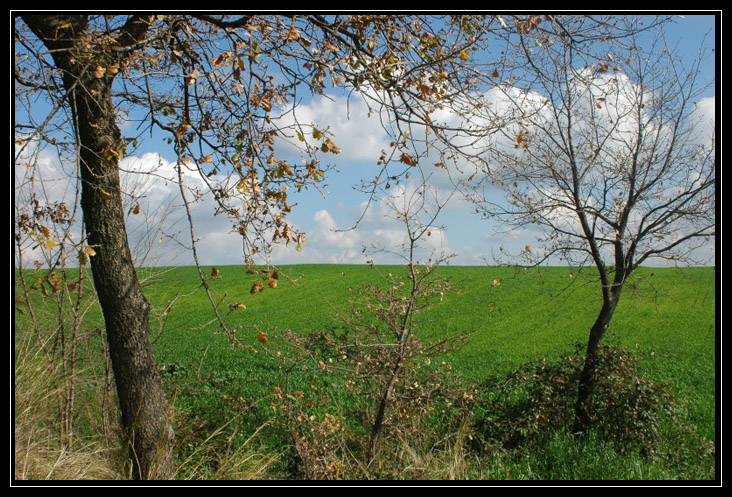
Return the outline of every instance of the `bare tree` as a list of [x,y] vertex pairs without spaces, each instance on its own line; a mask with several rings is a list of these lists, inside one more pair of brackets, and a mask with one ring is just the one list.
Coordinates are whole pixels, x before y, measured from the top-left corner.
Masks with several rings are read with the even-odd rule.
[[[174,433],[168,415],[149,330],[150,309],[137,276],[129,245],[123,199],[132,199],[121,185],[119,161],[147,135],[164,137],[175,152],[175,178],[189,223],[194,258],[196,240],[189,205],[207,194],[214,198],[218,212],[229,216],[242,237],[245,257],[264,251],[279,241],[300,245],[305,238],[285,221],[292,207],[288,192],[320,185],[327,169],[318,158],[341,151],[328,131],[297,120],[295,109],[303,94],[323,93],[329,84],[355,92],[383,111],[386,122],[426,121],[419,110],[445,97],[446,82],[451,76],[461,80],[469,50],[479,42],[488,25],[480,18],[412,16],[336,15],[227,16],[217,15],[39,15],[24,13],[15,17],[15,90],[26,106],[15,116],[16,162],[26,155],[29,142],[55,147],[74,165],[83,216],[83,236],[70,242],[82,265],[89,263],[105,322],[114,375],[135,478],[172,478]],[[301,147],[302,164],[292,164],[281,155],[279,145],[285,141]],[[138,124],[132,135],[122,136],[121,121]],[[201,285],[208,291],[205,275],[200,271]],[[219,316],[220,326],[236,339]],[[184,178],[197,178],[195,187]]]
[[[444,253],[443,247],[420,264],[418,252],[429,237],[440,236],[441,228],[434,223],[449,199],[439,199],[435,191],[429,187],[427,178],[423,177],[416,187],[400,187],[398,194],[382,195],[382,200],[387,203],[395,218],[404,224],[407,239],[396,253],[406,262],[406,283],[397,275],[384,278],[391,285],[384,293],[377,288],[372,296],[374,303],[367,308],[375,317],[385,324],[386,332],[380,331],[373,334],[383,351],[379,359],[374,376],[381,377],[377,411],[373,423],[368,448],[368,464],[373,461],[377,451],[379,438],[384,427],[386,414],[391,405],[398,384],[404,381],[404,370],[410,359],[438,350],[444,352],[444,344],[457,337],[443,337],[436,343],[421,344],[416,332],[415,316],[424,308],[429,306],[436,295],[444,295],[450,285],[444,280],[437,279],[433,274],[439,265],[447,261],[452,256]],[[393,249],[380,248],[389,251]]]
[[[513,77],[495,72],[483,106],[473,114],[492,128],[469,145],[478,170],[462,183],[466,193],[486,216],[501,218],[510,230],[533,225],[544,232],[538,247],[525,246],[522,254],[531,265],[550,260],[597,267],[603,304],[589,334],[585,364],[580,378],[574,431],[585,432],[589,425],[598,353],[625,284],[638,266],[658,258],[675,263],[695,263],[696,250],[715,236],[715,137],[713,124],[695,107],[712,81],[700,71],[705,51],[689,64],[682,61],[664,39],[662,30],[650,30],[629,24],[621,33],[613,24],[610,36],[588,36],[585,20],[577,24],[565,19],[550,19],[518,32],[512,42],[514,62],[524,61]],[[506,195],[496,195],[497,188]]]

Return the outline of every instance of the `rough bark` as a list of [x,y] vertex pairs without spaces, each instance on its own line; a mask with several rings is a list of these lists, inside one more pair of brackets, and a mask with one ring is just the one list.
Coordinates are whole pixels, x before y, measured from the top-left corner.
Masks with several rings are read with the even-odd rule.
[[[95,287],[104,318],[125,436],[128,443],[132,465],[132,476],[136,479],[172,479],[174,472],[172,449],[174,434],[168,415],[159,372],[150,336],[149,323],[150,306],[144,295],[133,264],[127,236],[118,169],[121,133],[115,122],[115,114],[111,94],[113,75],[100,77],[94,72],[101,62],[112,62],[90,49],[85,16],[25,16],[24,21],[51,51],[56,68],[61,72],[77,136],[81,182],[81,202],[88,244],[96,254],[90,258]],[[132,28],[143,32],[146,25],[138,19]],[[133,42],[134,30],[125,34]]]

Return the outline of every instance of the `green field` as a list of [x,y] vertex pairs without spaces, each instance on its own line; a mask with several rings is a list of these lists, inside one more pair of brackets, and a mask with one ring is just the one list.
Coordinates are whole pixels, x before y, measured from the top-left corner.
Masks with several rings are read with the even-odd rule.
[[[307,265],[281,267],[277,287],[250,294],[254,280],[262,280],[262,274],[249,274],[243,266],[218,267],[219,277],[206,279],[220,315],[245,347],[236,347],[222,334],[195,267],[141,269],[147,296],[154,309],[151,327],[158,359],[169,397],[179,411],[179,438],[193,441],[219,429],[231,445],[249,439],[256,430],[261,436],[266,451],[284,440],[257,430],[272,422],[273,391],[279,388],[302,389],[334,413],[347,416],[349,397],[341,394],[339,380],[315,370],[290,367],[286,357],[293,352],[285,337],[335,329],[334,314],[348,310],[348,301],[358,298],[356,290],[366,285],[383,284],[383,275],[405,270],[398,266]],[[642,377],[670,385],[678,406],[677,412],[696,435],[713,446],[696,461],[685,461],[681,468],[665,460],[648,460],[636,454],[619,455],[599,444],[592,449],[578,447],[560,433],[540,452],[509,460],[494,460],[495,468],[485,461],[472,463],[477,467],[462,474],[470,478],[608,479],[715,479],[716,379],[715,268],[662,269],[641,267],[627,283],[604,344],[618,346],[635,354]],[[584,343],[602,301],[591,269],[580,272],[567,268],[457,267],[443,266],[438,274],[449,278],[454,288],[419,317],[417,333],[428,338],[449,331],[471,332],[463,347],[439,359],[451,363],[453,372],[467,384],[478,384],[489,377],[504,375],[531,361],[556,361],[574,352],[576,343]],[[284,456],[271,478],[292,477],[291,458]],[[260,332],[266,334],[266,343],[258,339]],[[247,307],[230,309],[237,302]],[[212,267],[204,267],[207,277]]]
[[[431,310],[422,333],[431,333],[430,327],[474,331],[465,347],[451,358],[453,365],[468,378],[476,381],[536,357],[555,358],[572,350],[576,341],[584,342],[601,304],[597,283],[582,275],[570,277],[571,269],[547,268],[526,271],[513,268],[442,267],[439,273],[453,280],[455,290]],[[713,268],[673,269],[648,269],[642,268],[626,286],[605,342],[654,353],[645,358],[654,374],[661,374],[685,387],[705,387],[707,395],[714,392],[715,334],[715,272]],[[366,266],[313,265],[281,268],[281,272],[293,277],[294,283],[280,277],[278,287],[252,295],[249,291],[253,281],[262,277],[249,274],[241,267],[220,267],[220,278],[207,280],[216,301],[227,293],[229,303],[241,302],[247,307],[229,315],[226,321],[243,326],[256,325],[263,330],[273,329],[269,337],[276,342],[278,328],[306,332],[333,326],[333,311],[345,308],[345,302],[355,297],[352,291],[366,284],[382,283],[379,272]],[[209,342],[216,323],[203,330],[197,328],[212,319],[211,305],[202,289],[192,296],[179,298],[159,329],[152,323],[160,362],[194,363]],[[177,268],[150,280],[146,293],[159,315],[175,295],[190,293],[200,285],[196,268]],[[233,351],[223,335],[212,340],[205,362],[210,369],[241,369],[251,362],[252,355],[241,349]],[[257,348],[256,331],[243,329],[240,336]],[[381,273],[397,272],[399,267],[381,267]]]

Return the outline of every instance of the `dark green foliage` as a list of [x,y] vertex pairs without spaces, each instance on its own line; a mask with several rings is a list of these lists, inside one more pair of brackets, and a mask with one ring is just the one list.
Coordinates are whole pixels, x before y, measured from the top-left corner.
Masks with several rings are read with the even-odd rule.
[[[554,362],[543,360],[533,361],[519,367],[507,375],[489,378],[481,384],[481,396],[476,405],[475,429],[477,434],[476,443],[482,450],[497,448],[509,450],[533,449],[549,442],[559,429],[569,432],[573,418],[575,397],[582,361],[582,348],[578,344],[575,354],[565,356]],[[638,361],[635,355],[619,347],[606,346],[601,349],[601,357],[598,369],[598,382],[594,396],[592,417],[594,434],[600,442],[610,444],[620,451],[635,450],[645,454],[651,452],[660,439],[660,425],[674,402],[670,384],[657,382],[644,377],[638,366]]]

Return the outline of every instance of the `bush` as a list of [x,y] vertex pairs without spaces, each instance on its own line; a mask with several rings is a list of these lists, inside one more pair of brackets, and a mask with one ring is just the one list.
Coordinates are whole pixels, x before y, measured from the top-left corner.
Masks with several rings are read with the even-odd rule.
[[[547,443],[558,430],[569,432],[573,421],[579,375],[583,364],[582,346],[578,345],[573,355],[568,355],[553,363],[545,359],[524,364],[504,377],[491,377],[480,385],[480,397],[476,400],[474,424],[475,435],[474,446],[483,451],[493,449],[525,451]],[[602,349],[593,401],[592,430],[597,440],[613,445],[621,451],[634,448],[647,455],[661,437],[659,426],[665,412],[669,412],[672,406],[672,396],[669,385],[654,382],[639,374],[636,357],[628,351],[612,346],[606,346]]]

